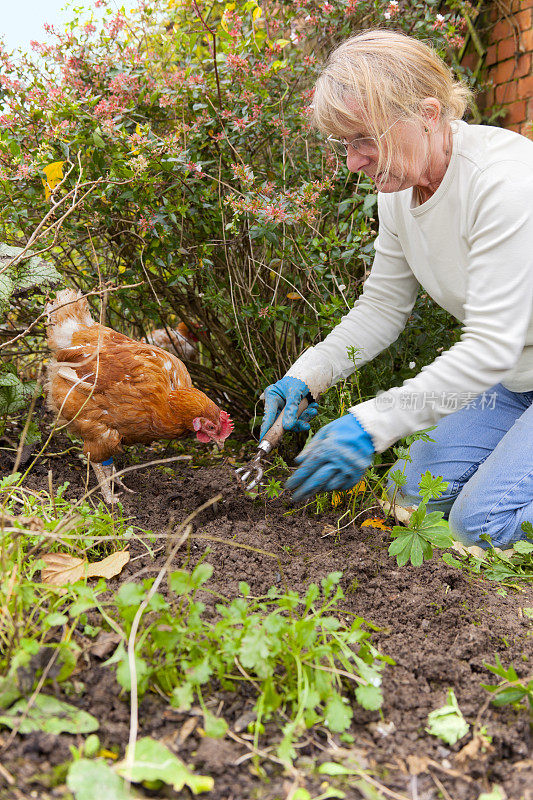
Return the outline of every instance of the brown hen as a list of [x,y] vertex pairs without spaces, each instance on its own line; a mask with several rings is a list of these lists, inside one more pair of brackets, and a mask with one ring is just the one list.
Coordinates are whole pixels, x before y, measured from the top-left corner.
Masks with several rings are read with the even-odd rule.
[[150,344],[138,342],[92,320],[87,300],[80,293],[67,289],[58,293],[56,299],[47,305],[48,323],[48,344],[54,355],[48,370],[47,391],[48,406],[58,415],[61,424],[68,424],[69,430],[83,439],[85,453],[90,459],[107,502],[116,501],[110,486],[113,475],[112,457],[122,451],[122,446],[137,443],[147,444],[159,439],[175,439],[194,432],[200,442],[222,445],[233,429],[231,418],[201,391],[194,387],[186,367],[176,356]]
[[187,326],[184,322],[179,322],[175,329],[163,328],[153,330],[141,341],[154,345],[189,361],[198,361],[198,338]]

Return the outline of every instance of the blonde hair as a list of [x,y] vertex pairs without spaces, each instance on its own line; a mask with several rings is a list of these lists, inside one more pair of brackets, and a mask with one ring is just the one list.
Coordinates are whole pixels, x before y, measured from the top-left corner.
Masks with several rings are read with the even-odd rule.
[[358,34],[345,41],[332,52],[321,75],[316,82],[312,111],[312,121],[322,133],[336,137],[346,136],[351,130],[362,128],[378,141],[378,170],[387,172],[398,146],[395,142],[395,130],[387,131],[397,121],[425,123],[421,103],[425,98],[433,97],[439,100],[441,107],[441,119],[448,121],[461,118],[472,99],[472,92],[466,84],[455,78],[451,70],[431,46],[403,33],[384,29],[373,29]]

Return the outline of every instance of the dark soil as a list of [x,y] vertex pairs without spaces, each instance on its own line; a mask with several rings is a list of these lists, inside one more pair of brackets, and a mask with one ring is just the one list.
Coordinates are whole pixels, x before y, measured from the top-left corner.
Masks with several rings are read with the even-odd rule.
[[[482,662],[492,662],[497,652],[504,665],[514,664],[520,676],[531,675],[533,659],[533,633],[531,623],[520,609],[533,607],[532,589],[500,596],[497,585],[449,567],[436,557],[419,568],[399,568],[387,553],[388,533],[373,528],[349,526],[336,539],[323,533],[336,516],[314,516],[305,512],[285,515],[291,507],[285,497],[265,503],[248,499],[237,486],[231,464],[197,467],[180,461],[174,477],[154,468],[127,476],[126,483],[139,494],[123,496],[125,512],[139,527],[166,533],[171,518],[180,521],[201,504],[221,491],[224,499],[194,519],[194,531],[225,541],[190,540],[192,564],[209,548],[208,559],[215,569],[208,587],[230,598],[238,593],[238,581],[248,581],[255,596],[283,582],[278,560],[267,555],[234,547],[239,542],[278,555],[287,587],[301,592],[333,570],[343,570],[344,607],[380,627],[372,641],[397,663],[385,669],[383,715],[354,706],[353,746],[322,729],[313,731],[303,743],[296,766],[305,773],[312,761],[354,759],[390,791],[377,797],[402,797],[408,800],[475,800],[494,783],[504,788],[506,800],[533,800],[532,742],[526,712],[486,705],[487,693],[479,684],[495,682]],[[193,714],[178,713],[158,694],[148,693],[140,703],[140,734],[158,738],[200,772],[215,777],[215,800],[275,800],[289,797],[293,781],[275,762],[263,761],[265,775],[258,777],[249,758],[234,764],[247,753],[246,746],[231,739],[213,740],[200,736]],[[50,789],[48,783],[54,767],[70,758],[69,745],[81,742],[75,736],[18,735],[0,761],[16,779],[16,786],[8,788],[0,771],[0,799],[63,797],[65,785]],[[112,669],[101,664],[110,654],[93,654],[90,640],[80,635],[79,642],[85,651],[74,678],[86,688],[76,703],[99,718],[101,746],[123,755],[129,732],[129,699],[119,688]],[[471,737],[450,748],[425,732],[428,712],[444,704],[451,686],[468,723],[485,725],[493,741],[489,751],[472,755],[460,750]],[[55,486],[70,479],[69,497],[80,496],[84,471],[75,457],[40,462],[31,474],[29,486],[47,488],[47,471],[52,466]],[[243,688],[243,694],[217,693],[211,700],[240,738],[246,741],[246,725],[255,698]],[[132,560],[110,587],[156,575],[166,556],[162,550],[152,562],[139,542],[131,542]],[[313,797],[320,794],[323,777],[302,779]],[[279,728],[270,727],[260,742],[265,749],[279,738]],[[340,783],[349,798],[365,797],[353,783]],[[176,796],[163,790],[146,796]],[[176,567],[183,563],[184,553],[177,554]],[[1,731],[0,747],[9,734]]]

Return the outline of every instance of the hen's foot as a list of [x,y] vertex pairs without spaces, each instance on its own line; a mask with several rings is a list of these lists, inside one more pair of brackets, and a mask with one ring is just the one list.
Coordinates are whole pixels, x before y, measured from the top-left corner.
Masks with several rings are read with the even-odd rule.
[[116,484],[128,493],[132,494],[136,494],[137,492],[124,484],[121,478],[114,476],[113,475],[112,479],[114,482]]
[[120,493],[114,493],[113,488],[115,482],[128,492],[133,492],[120,481],[121,480],[114,477],[115,470],[113,465],[105,465],[98,463],[91,462],[103,496],[106,503],[113,505],[120,499]]

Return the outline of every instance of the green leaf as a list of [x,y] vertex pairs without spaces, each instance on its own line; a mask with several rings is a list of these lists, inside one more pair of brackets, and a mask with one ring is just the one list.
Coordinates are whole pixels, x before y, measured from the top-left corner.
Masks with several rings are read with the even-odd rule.
[[502,664],[498,654],[495,654],[495,665],[492,665],[487,662],[483,662],[483,666],[485,666],[488,670],[510,682],[516,681],[519,678],[513,665],[511,665],[507,670]]
[[129,582],[122,585],[116,594],[116,598],[120,606],[138,606],[144,600],[146,593],[141,584]]
[[500,706],[521,701],[527,694],[525,687],[511,687],[502,689],[495,694],[491,701],[494,706]]
[[192,687],[189,683],[185,683],[174,688],[172,694],[170,702],[173,707],[185,712],[190,709],[194,700],[194,692]]
[[328,702],[326,706],[324,721],[327,727],[334,732],[341,732],[347,729],[351,722],[353,716],[353,712],[351,708],[345,700],[339,694],[335,693]]
[[[21,290],[45,283],[57,283],[62,279],[60,274],[53,265],[45,261],[31,250],[27,250],[22,258],[13,266],[8,266],[8,275],[4,271],[0,276],[0,300],[2,296],[1,282],[4,276],[15,282],[17,289]],[[24,248],[15,247],[0,243],[0,269],[8,264],[17,256],[24,252]],[[11,292],[15,288],[14,283]]]
[[43,260],[39,256],[35,256],[16,266],[17,278],[17,289],[21,290],[44,284],[56,284],[63,278],[53,265]]
[[197,588],[207,582],[213,573],[213,565],[203,562],[195,567],[192,573],[191,578],[192,587]]
[[50,628],[56,626],[63,625],[68,622],[68,616],[64,614],[58,612],[54,612],[47,615],[43,620],[43,624],[46,628]]
[[18,687],[18,684],[15,675],[10,674],[4,678],[0,678],[0,709],[9,708],[22,694]]
[[328,574],[326,578],[321,578],[321,585],[325,596],[328,596],[335,585],[339,583],[342,577],[342,572],[336,571]]
[[102,760],[79,759],[73,762],[69,770],[66,783],[68,788],[73,792],[75,800],[94,800],[94,798],[101,798],[107,800],[129,800],[133,797],[127,789],[123,780]]
[[353,769],[347,767],[341,764],[334,762],[324,762],[318,766],[318,773],[330,776],[341,776],[352,775],[356,774]]
[[204,729],[207,736],[211,738],[223,738],[228,730],[228,725],[222,717],[217,717],[206,709],[204,711]]
[[[146,661],[135,654],[136,679],[138,692],[141,696],[145,692],[148,684],[148,679],[151,673],[151,669],[148,665]],[[124,650],[124,655],[117,669],[116,676],[119,683],[126,691],[131,691],[131,679],[128,655]]]
[[95,757],[100,749],[100,740],[97,734],[92,733],[88,736],[85,741],[83,747],[83,752],[86,757],[89,758]]
[[[14,289],[14,284],[11,278],[5,272],[0,274],[0,304],[6,304],[10,297]],[[0,259],[0,266],[2,262]]]
[[191,578],[191,574],[182,569],[172,572],[169,579],[169,586],[172,591],[179,595],[187,594],[192,590]]
[[478,800],[504,800],[507,796],[503,789],[498,785],[493,785],[492,790],[488,793],[483,793],[479,795]]
[[[24,734],[39,731],[55,734],[66,733],[76,734],[93,732],[99,728],[98,720],[88,713],[60,700],[48,695],[39,694],[30,707],[27,698],[22,698],[0,717],[0,724],[13,729],[20,723],[19,732]],[[21,720],[23,714],[25,718]]]
[[423,562],[423,551],[419,536],[413,536],[411,544],[411,549],[410,558],[412,566],[420,566]]
[[397,559],[397,564],[400,566],[404,566],[409,560],[411,549],[411,544],[412,534],[405,531],[405,529],[401,529],[401,535],[398,535],[390,545],[388,549],[389,555],[393,556],[395,555]]
[[296,751],[293,746],[293,741],[295,726],[295,722],[288,722],[283,728],[283,738],[277,748],[277,755],[284,763],[289,764],[296,758]]
[[461,561],[457,559],[450,553],[444,553],[442,556],[442,560],[448,565],[453,567],[462,568],[463,565]]
[[97,147],[101,149],[105,148],[105,143],[102,137],[95,131],[92,134],[92,139],[94,143]]
[[422,499],[426,502],[430,499],[437,499],[445,491],[449,484],[440,476],[433,476],[428,469],[421,477],[419,484]]
[[210,791],[214,788],[214,780],[208,776],[196,775],[188,769],[188,767],[163,744],[149,737],[144,737],[136,742],[132,767],[127,767],[127,758],[116,765],[117,774],[134,782],[151,781],[159,780],[169,785],[178,793],[186,786],[195,794]]
[[446,705],[431,712],[428,716],[429,727],[425,728],[427,732],[441,739],[448,744],[453,745],[468,733],[470,728],[463,716],[458,705],[454,692],[451,688],[448,692]]
[[239,651],[239,658],[242,664],[246,668],[256,668],[262,671],[263,663],[269,656],[269,639],[267,634],[261,627],[257,626],[250,629],[243,638],[241,644]]
[[7,373],[0,374],[0,387],[18,387],[23,385],[18,376],[10,372],[5,372]]
[[359,686],[355,691],[355,695],[358,702],[362,707],[368,710],[376,710],[381,707],[383,700],[383,696],[380,688],[373,686]]
[[212,674],[212,667],[211,667],[209,655],[205,655],[202,659],[192,665],[190,669],[187,672],[187,677],[191,684],[195,684],[199,685],[204,684],[208,681]]
[[527,554],[533,552],[533,542],[522,540],[517,542],[513,545],[513,549],[517,552],[521,554]]

